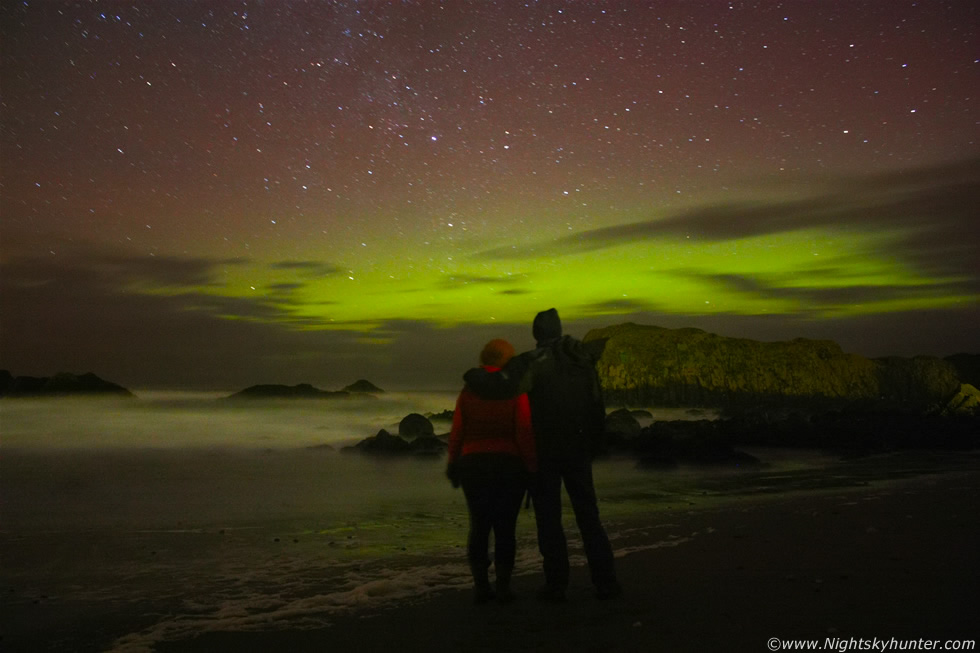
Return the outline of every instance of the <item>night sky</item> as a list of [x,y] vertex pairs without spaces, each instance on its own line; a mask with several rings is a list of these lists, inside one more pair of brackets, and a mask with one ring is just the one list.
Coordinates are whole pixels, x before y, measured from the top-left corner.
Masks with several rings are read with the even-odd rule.
[[873,356],[976,352],[980,321],[978,92],[980,88],[979,6],[975,1],[667,2],[616,1],[194,2],[4,2],[1,10],[0,365],[17,375],[91,371],[129,387],[237,388],[254,383],[313,383],[331,389],[365,376],[383,386],[455,389],[487,338],[506,336],[521,350],[532,345],[530,322],[537,311],[556,306],[573,336],[595,326],[631,321],[767,340],[830,337],[852,352]]

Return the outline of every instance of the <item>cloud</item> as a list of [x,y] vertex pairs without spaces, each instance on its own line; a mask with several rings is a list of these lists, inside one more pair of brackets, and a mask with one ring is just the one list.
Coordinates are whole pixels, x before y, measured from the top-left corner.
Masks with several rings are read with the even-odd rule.
[[301,289],[307,285],[303,283],[291,282],[285,282],[283,283],[279,283],[267,285],[266,289],[276,293],[280,293],[287,294],[293,291]]
[[476,253],[476,258],[519,259],[561,256],[610,248],[646,240],[690,238],[694,242],[716,242],[813,229],[853,230],[859,232],[879,232],[899,238],[894,244],[894,255],[915,265],[924,272],[939,275],[980,277],[980,264],[976,246],[980,234],[980,158],[886,174],[814,181],[814,187],[806,196],[701,206],[677,212],[664,218],[597,228],[545,242],[500,247]]
[[976,291],[969,282],[954,282],[912,285],[867,285],[801,286],[783,285],[777,282],[747,275],[725,274],[703,274],[689,271],[685,276],[717,285],[725,290],[765,298],[778,298],[796,300],[809,307],[808,312],[815,312],[821,308],[832,309],[845,305],[873,304],[893,300],[911,301],[923,299],[971,295]]
[[483,276],[475,275],[465,275],[455,274],[446,276],[441,283],[441,287],[449,289],[455,289],[473,285],[508,286],[525,283],[529,280],[529,275],[524,274],[516,275]]
[[653,311],[657,308],[653,303],[649,302],[625,298],[619,298],[590,304],[579,307],[583,313],[591,315],[601,315]]
[[319,278],[331,276],[342,272],[337,266],[325,262],[313,261],[281,261],[269,264],[270,269],[279,270],[295,271],[311,278]]
[[227,267],[248,265],[249,260],[244,258],[212,259],[166,256],[130,256],[100,251],[86,251],[79,249],[59,255],[52,254],[46,257],[14,257],[4,264],[4,272],[11,284],[39,285],[53,281],[65,282],[77,277],[109,286],[123,287],[137,283],[143,283],[163,287],[203,287],[215,284],[217,273]]

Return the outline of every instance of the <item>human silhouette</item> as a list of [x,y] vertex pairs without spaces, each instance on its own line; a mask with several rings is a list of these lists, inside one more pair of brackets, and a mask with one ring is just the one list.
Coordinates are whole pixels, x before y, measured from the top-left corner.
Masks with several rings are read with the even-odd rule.
[[[470,526],[467,543],[467,555],[474,583],[474,598],[476,603],[484,603],[496,597],[501,603],[515,599],[510,582],[514,566],[516,547],[516,523],[530,474],[537,470],[536,457],[528,398],[523,393],[504,400],[482,399],[465,387],[457,399],[450,438],[447,474],[455,487],[462,485],[469,512]],[[481,353],[482,370],[489,373],[497,371],[514,355],[514,347],[504,339],[489,341]],[[488,543],[490,531],[494,533],[496,592],[490,587],[488,570],[490,563]]]
[[544,600],[564,601],[569,579],[569,561],[561,514],[561,489],[563,484],[571,502],[584,547],[597,597],[603,599],[620,596],[622,590],[615,573],[612,549],[600,519],[592,472],[592,458],[604,431],[605,409],[595,365],[602,352],[605,342],[584,343],[563,333],[557,310],[553,308],[537,314],[533,323],[533,332],[538,348],[514,357],[499,371],[472,368],[464,376],[468,388],[479,396],[490,399],[501,399],[528,394],[538,459],[538,472],[531,491],[546,582],[537,595]]

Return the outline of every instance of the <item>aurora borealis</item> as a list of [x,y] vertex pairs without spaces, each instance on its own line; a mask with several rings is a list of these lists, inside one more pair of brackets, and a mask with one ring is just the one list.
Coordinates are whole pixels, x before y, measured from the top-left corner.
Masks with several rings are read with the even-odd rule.
[[776,2],[506,1],[268,2],[3,2],[2,9],[2,186],[0,190],[0,366],[24,375],[91,370],[130,386],[236,387],[258,382],[338,384],[366,376],[382,384],[453,387],[487,338],[499,335],[527,348],[536,311],[556,306],[571,333],[627,320],[762,339],[833,338],[855,353],[874,355],[975,351],[980,287],[977,251],[980,162],[977,104],[980,76],[977,6],[972,2]]

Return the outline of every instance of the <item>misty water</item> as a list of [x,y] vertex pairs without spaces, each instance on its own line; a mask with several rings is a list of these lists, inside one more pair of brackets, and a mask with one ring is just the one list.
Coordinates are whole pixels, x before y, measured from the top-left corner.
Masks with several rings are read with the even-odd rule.
[[[323,626],[337,613],[382,605],[468,584],[464,553],[467,518],[463,496],[444,479],[445,458],[376,459],[339,450],[384,428],[396,433],[398,421],[409,412],[439,412],[453,407],[454,393],[406,394],[344,400],[229,402],[217,394],[145,393],[133,400],[0,400],[0,479],[3,612],[11,618],[7,633],[33,628],[45,634],[52,649],[74,650],[96,640],[117,650],[147,650],[156,642],[182,638],[207,630]],[[601,510],[618,555],[683,542],[630,538],[630,534],[656,527],[672,509],[709,505],[736,497],[858,485],[894,474],[922,473],[922,463],[845,463],[816,452],[765,451],[762,467],[658,470],[639,469],[631,460],[601,460],[594,469]],[[532,513],[523,510],[518,525],[520,574],[538,572]],[[584,563],[571,520],[566,518],[575,565]],[[675,419],[684,411],[652,411],[655,419]],[[436,420],[436,433],[449,431],[449,421]]]

